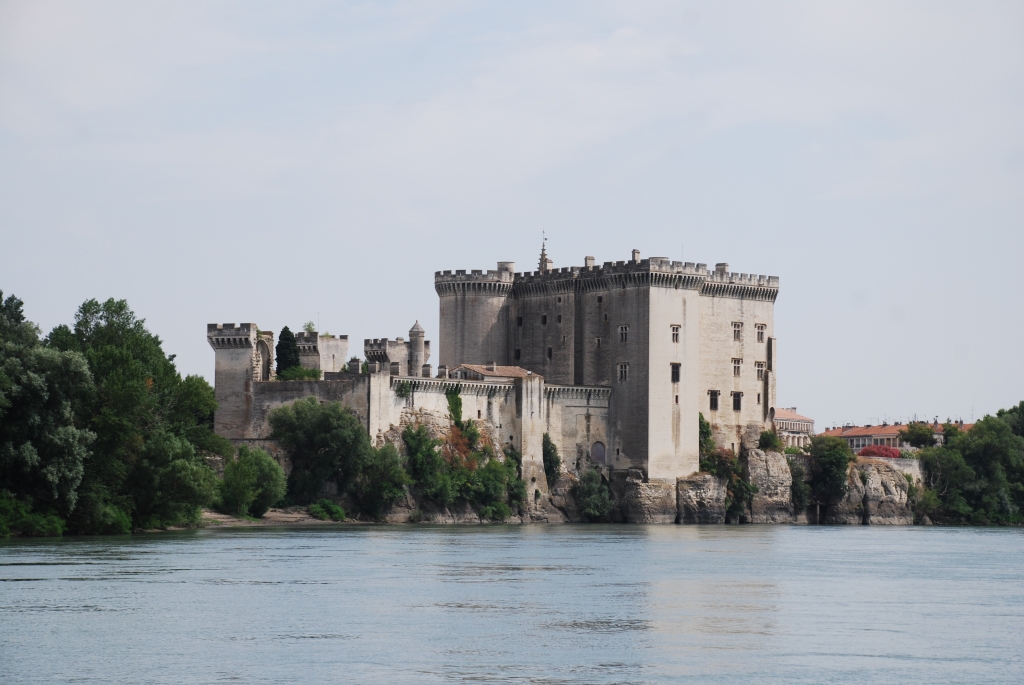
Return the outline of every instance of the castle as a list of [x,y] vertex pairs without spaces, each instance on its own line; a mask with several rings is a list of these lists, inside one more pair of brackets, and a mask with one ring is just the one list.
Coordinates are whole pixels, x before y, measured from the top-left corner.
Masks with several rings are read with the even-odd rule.
[[641,471],[644,481],[671,483],[698,470],[699,412],[711,423],[716,444],[738,449],[774,421],[777,342],[774,336],[774,304],[779,288],[778,277],[731,272],[723,262],[710,271],[705,264],[673,261],[662,257],[642,258],[636,249],[628,260],[598,264],[588,255],[583,266],[555,268],[543,247],[537,271],[516,273],[513,262],[498,262],[496,270],[437,271],[434,280],[440,303],[440,359],[436,376],[429,362],[431,345],[417,321],[408,338],[364,340],[365,363],[338,364],[348,353],[347,336],[325,338],[314,332],[297,335],[303,367],[321,369],[323,381],[273,381],[273,334],[250,324],[208,324],[207,339],[215,351],[216,432],[235,441],[259,444],[273,451],[266,414],[274,407],[311,395],[324,401],[337,400],[356,411],[373,439],[381,440],[393,428],[447,415],[445,388],[460,385],[465,417],[478,420],[497,442],[514,444],[523,456],[523,478],[537,497],[546,494],[541,457],[542,435],[547,432],[569,464],[587,461],[617,471]]

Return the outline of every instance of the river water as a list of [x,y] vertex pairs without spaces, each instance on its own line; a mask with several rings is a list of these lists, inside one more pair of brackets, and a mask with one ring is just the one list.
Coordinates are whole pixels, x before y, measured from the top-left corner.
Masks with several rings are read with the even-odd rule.
[[205,530],[115,538],[0,541],[0,681],[7,683],[322,683],[518,682],[549,683],[773,682],[834,683],[1024,682],[1024,534],[1020,530],[925,528],[754,526],[339,526],[290,529]]

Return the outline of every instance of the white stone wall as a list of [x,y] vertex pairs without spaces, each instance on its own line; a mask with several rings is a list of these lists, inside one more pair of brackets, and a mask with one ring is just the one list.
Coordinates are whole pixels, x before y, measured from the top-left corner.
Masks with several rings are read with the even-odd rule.
[[346,368],[348,357],[348,336],[328,337],[319,335],[318,345],[320,357],[320,370],[324,372],[339,372]]

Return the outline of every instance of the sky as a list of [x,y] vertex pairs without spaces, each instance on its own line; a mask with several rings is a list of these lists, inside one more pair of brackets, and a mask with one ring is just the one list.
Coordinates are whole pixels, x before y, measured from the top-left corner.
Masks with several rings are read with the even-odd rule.
[[628,259],[631,251],[710,264],[727,261],[733,271],[780,276],[774,331],[779,341],[778,402],[827,426],[938,417],[971,420],[1024,400],[1024,8],[1020,2],[472,2],[0,2],[0,291],[17,295],[44,332],[72,318],[85,299],[123,298],[160,338],[182,372],[213,378],[214,354],[204,339],[207,322],[250,322],[275,331],[314,320],[322,331],[348,335],[357,355],[365,338],[405,336],[415,320],[437,341],[438,302],[431,278],[438,269],[494,269],[497,261],[514,260],[519,271],[536,269],[543,231],[555,267]]

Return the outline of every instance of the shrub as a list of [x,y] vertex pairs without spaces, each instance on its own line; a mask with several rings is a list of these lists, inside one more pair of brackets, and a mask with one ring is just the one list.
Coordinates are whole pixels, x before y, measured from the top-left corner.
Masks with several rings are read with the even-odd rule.
[[411,395],[412,389],[412,384],[408,381],[402,381],[397,384],[395,388],[395,392],[396,396],[403,399],[407,398]]
[[266,511],[283,497],[286,491],[286,478],[283,470],[276,460],[263,450],[241,446],[239,450],[238,458],[229,460],[225,466],[224,477],[220,484],[221,502],[225,511],[241,516],[249,515],[258,518],[262,517]]
[[327,482],[335,482],[342,491],[348,488],[370,459],[372,449],[367,432],[354,412],[337,402],[321,403],[312,397],[274,409],[269,416],[273,436],[291,455],[293,467],[289,476],[287,490],[290,499],[301,505],[318,500]]
[[758,488],[743,478],[741,463],[731,450],[722,448],[699,460],[700,470],[711,474],[726,481],[727,490],[726,505],[727,518],[734,520],[747,513],[753,494],[758,493]]
[[370,455],[353,484],[353,492],[362,510],[379,520],[384,509],[404,494],[404,486],[412,482],[404,468],[401,456],[393,445],[388,444],[379,449],[372,449]]
[[812,461],[812,496],[817,504],[827,507],[841,499],[847,493],[847,481],[849,464],[856,459],[846,440],[833,436],[816,436],[811,439],[810,454]]
[[317,369],[309,369],[299,366],[292,366],[276,374],[276,380],[281,381],[310,380],[321,380],[321,372]]
[[558,451],[557,447],[550,438],[548,433],[543,433],[542,451],[543,461],[546,479],[549,489],[554,486],[560,475],[562,463]]
[[881,445],[870,445],[865,447],[858,452],[858,456],[865,457],[897,458],[901,458],[901,451],[892,447]]
[[574,487],[574,493],[581,511],[588,522],[605,522],[609,520],[613,505],[611,494],[599,471],[595,469],[590,469],[582,473],[578,482]]
[[705,420],[702,413],[699,413],[699,451],[700,455],[711,455],[715,450],[715,444],[713,438],[713,433],[711,424]]
[[344,521],[346,518],[346,513],[343,508],[337,505],[329,499],[324,498],[315,503],[308,505],[307,510],[312,516],[321,520]]
[[784,454],[797,455],[802,455],[806,452],[800,447],[791,446],[784,449]]
[[19,500],[7,491],[0,491],[0,538],[6,538],[13,534],[36,537],[49,536],[55,537],[62,535],[65,529],[65,521],[51,512],[41,513],[33,511],[29,503]]
[[806,474],[804,467],[793,459],[791,458],[787,460],[790,468],[792,478],[791,495],[794,506],[795,513],[798,514],[805,512],[810,503],[811,486],[803,480]]
[[766,451],[780,452],[784,449],[784,445],[778,435],[773,431],[762,431],[759,440],[759,449]]

